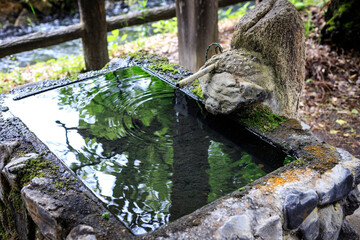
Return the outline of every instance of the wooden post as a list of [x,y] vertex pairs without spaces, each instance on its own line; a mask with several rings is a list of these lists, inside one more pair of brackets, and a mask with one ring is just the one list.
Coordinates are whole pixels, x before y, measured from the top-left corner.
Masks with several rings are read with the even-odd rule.
[[83,30],[84,28],[82,39],[84,57],[86,66],[86,70],[98,70],[105,66],[109,61],[108,51],[107,46],[107,28],[105,8],[105,4],[104,0],[78,0],[81,22],[83,25]]
[[208,46],[213,42],[217,42],[218,36],[218,29],[217,25],[218,19],[218,0],[176,0],[176,11],[178,26],[179,57],[179,63],[190,70],[190,71],[195,72],[205,63],[205,53]]

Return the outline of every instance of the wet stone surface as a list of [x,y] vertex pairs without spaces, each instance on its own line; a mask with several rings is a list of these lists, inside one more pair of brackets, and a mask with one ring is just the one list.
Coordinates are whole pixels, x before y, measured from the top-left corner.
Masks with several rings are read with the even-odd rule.
[[304,192],[295,191],[292,193],[286,196],[284,204],[285,215],[286,223],[286,227],[291,230],[298,228],[305,219],[316,207],[318,203],[318,196],[315,191],[311,190],[310,191]]

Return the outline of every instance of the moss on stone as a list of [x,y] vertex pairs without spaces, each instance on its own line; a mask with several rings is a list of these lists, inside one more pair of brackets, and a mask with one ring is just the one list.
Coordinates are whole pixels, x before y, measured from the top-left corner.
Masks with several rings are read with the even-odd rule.
[[55,171],[59,168],[55,166],[54,166],[49,162],[44,160],[42,157],[37,157],[39,158],[31,159],[26,163],[26,167],[23,169],[21,173],[20,173],[22,177],[21,178],[20,185],[23,186],[27,185],[33,178],[38,177],[40,178],[45,176],[45,172],[48,171],[48,172]]
[[260,105],[256,105],[256,106],[243,109],[239,111],[240,121],[245,125],[261,131],[264,132],[271,131],[279,127],[286,119],[278,115],[273,113],[268,107]]
[[151,69],[158,72],[160,71],[161,72],[168,73],[172,73],[174,74],[179,73],[178,69],[175,69],[173,64],[158,63],[158,64],[153,65],[149,67]]
[[23,203],[20,192],[17,191],[13,189],[10,191],[9,198],[15,210],[18,211],[22,209],[23,209]]
[[191,90],[193,93],[202,99],[204,98],[203,96],[203,92],[199,81],[197,78],[192,84],[193,88]]

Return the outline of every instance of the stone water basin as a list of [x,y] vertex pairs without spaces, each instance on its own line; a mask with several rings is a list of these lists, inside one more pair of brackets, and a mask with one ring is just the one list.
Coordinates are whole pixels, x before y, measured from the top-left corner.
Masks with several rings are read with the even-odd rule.
[[11,96],[6,99],[6,104],[14,115],[20,118],[27,126],[42,141],[102,200],[110,211],[115,215],[136,235],[147,233],[196,210],[222,196],[242,187],[282,166],[286,154],[266,143],[225,117],[216,117],[206,112],[201,103],[191,99],[187,95],[148,73],[139,66],[121,69],[83,81],[14,101]]

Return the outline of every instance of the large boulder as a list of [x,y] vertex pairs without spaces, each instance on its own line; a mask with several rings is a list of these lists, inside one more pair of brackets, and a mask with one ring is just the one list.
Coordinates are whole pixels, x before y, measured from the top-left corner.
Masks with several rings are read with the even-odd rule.
[[[240,107],[261,101],[271,109],[276,114],[291,118],[296,118],[300,95],[304,81],[305,73],[305,62],[304,29],[303,22],[300,15],[294,6],[286,0],[265,0],[259,4],[242,17],[238,23],[235,29],[231,44],[232,49],[229,54],[225,53],[219,56],[214,57],[210,62],[219,62],[216,65],[216,71],[210,73],[201,79],[205,103],[208,99],[212,99],[205,105],[208,110],[214,113],[228,113]],[[209,84],[213,79],[217,80],[219,86],[219,81],[215,76],[221,72],[227,72],[235,76],[243,76],[234,80],[241,90],[242,81],[247,81],[263,88],[263,94],[257,87],[255,93],[253,100],[249,100],[246,96],[246,101],[238,97],[240,100],[235,108],[228,111],[229,107],[221,107],[221,105],[228,104],[226,99],[213,97],[207,90]],[[236,63],[223,66],[220,62]],[[247,91],[239,92],[239,95],[250,93]],[[249,92],[253,93],[253,87]],[[257,71],[264,71],[262,74]],[[221,110],[226,108],[226,112]],[[227,82],[226,78],[222,78]]]

